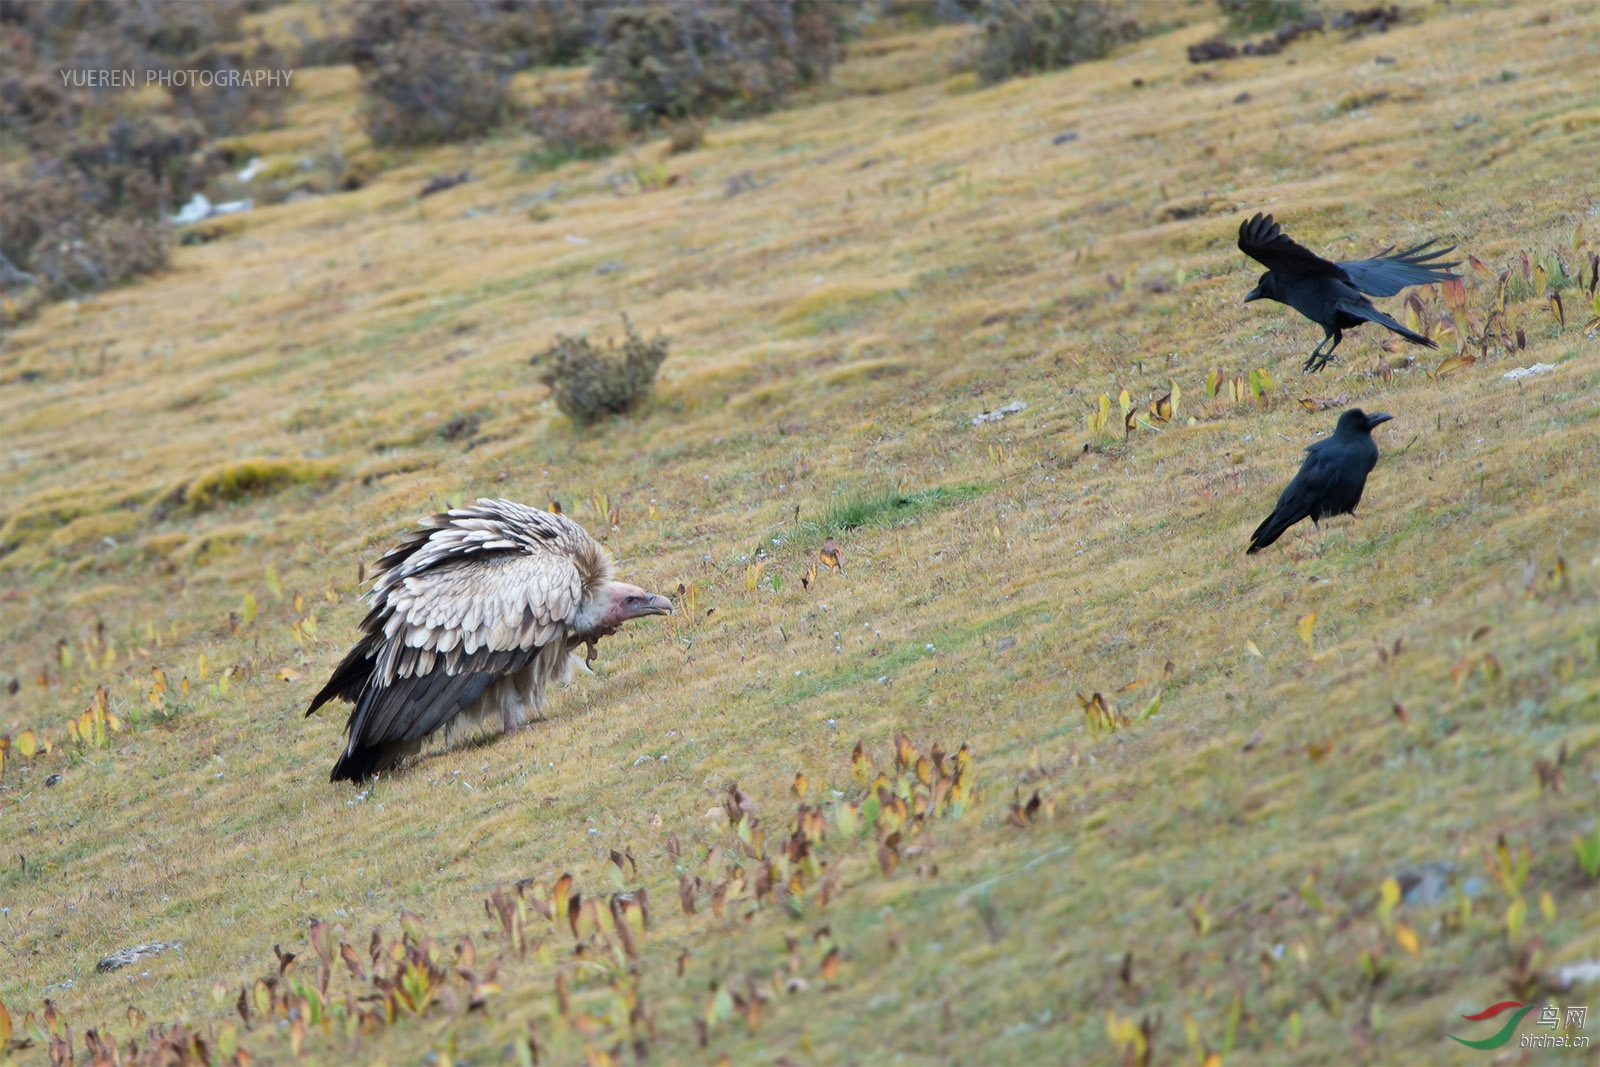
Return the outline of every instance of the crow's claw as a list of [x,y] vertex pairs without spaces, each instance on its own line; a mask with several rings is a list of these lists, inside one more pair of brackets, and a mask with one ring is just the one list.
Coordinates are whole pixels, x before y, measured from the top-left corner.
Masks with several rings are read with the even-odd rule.
[[1303,373],[1314,373],[1319,372],[1326,367],[1330,360],[1329,355],[1318,353],[1313,353],[1303,366]]

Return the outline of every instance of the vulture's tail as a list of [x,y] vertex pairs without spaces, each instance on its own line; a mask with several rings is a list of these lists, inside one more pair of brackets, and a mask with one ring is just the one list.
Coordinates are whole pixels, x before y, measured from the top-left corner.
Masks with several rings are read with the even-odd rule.
[[336,763],[330,775],[330,782],[348,781],[359,782],[373,775],[391,768],[407,757],[415,754],[422,749],[422,741],[396,741],[367,746],[347,748]]

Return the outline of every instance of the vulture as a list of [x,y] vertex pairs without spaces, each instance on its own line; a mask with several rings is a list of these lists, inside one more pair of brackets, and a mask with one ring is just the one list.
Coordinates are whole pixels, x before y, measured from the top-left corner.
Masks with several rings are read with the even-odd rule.
[[1455,247],[1435,248],[1433,240],[1396,253],[1392,246],[1373,258],[1343,262],[1327,261],[1287,237],[1271,215],[1257,214],[1239,226],[1238,248],[1268,268],[1244,300],[1270,299],[1289,305],[1323,328],[1325,335],[1302,368],[1311,373],[1325,368],[1342,339],[1342,332],[1370,321],[1383,326],[1412,343],[1430,348],[1437,347],[1431,339],[1410,330],[1374,306],[1366,295],[1386,297],[1398,294],[1404,287],[1453,280],[1459,277],[1447,270],[1457,262],[1436,262]]
[[586,664],[594,661],[596,639],[616,632],[627,620],[673,612],[669,599],[613,579],[611,554],[572,519],[507,500],[487,499],[423,519],[375,564],[370,611],[359,627],[363,635],[312,700],[307,717],[336,697],[354,705],[346,724],[347,742],[329,780],[362,780],[420,751],[428,738],[442,731],[447,745],[496,722],[509,734],[541,715],[549,685],[569,680],[575,650],[587,645]]
[[1378,461],[1379,451],[1371,435],[1373,429],[1394,417],[1386,413],[1365,413],[1360,409],[1352,408],[1342,413],[1331,436],[1315,442],[1305,449],[1307,455],[1300,470],[1282,492],[1273,512],[1253,533],[1247,554],[1254,554],[1275,542],[1288,529],[1308,516],[1319,529],[1321,519],[1344,514],[1353,514],[1362,497],[1367,477]]

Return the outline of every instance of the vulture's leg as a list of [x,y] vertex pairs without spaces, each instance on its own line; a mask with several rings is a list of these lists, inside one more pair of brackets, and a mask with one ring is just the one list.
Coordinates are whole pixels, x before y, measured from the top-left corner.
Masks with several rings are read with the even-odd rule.
[[592,671],[592,666],[597,658],[597,643],[595,638],[591,637],[587,641],[587,650],[585,658],[585,663]]

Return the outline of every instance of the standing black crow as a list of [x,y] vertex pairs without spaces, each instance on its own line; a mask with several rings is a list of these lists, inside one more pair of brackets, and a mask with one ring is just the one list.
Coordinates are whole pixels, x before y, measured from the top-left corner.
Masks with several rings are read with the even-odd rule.
[[1372,429],[1394,417],[1383,413],[1366,414],[1359,409],[1350,409],[1341,414],[1332,436],[1315,442],[1306,448],[1307,456],[1300,470],[1280,495],[1275,510],[1254,532],[1247,554],[1253,554],[1273,543],[1290,527],[1308,516],[1317,525],[1324,518],[1353,513],[1361,498],[1367,477],[1378,461],[1378,449],[1371,436]]
[[[1338,263],[1325,260],[1288,238],[1270,215],[1258,214],[1240,225],[1238,244],[1242,251],[1268,268],[1244,302],[1265,298],[1285,303],[1324,328],[1325,336],[1304,365],[1303,371],[1321,371],[1342,339],[1342,331],[1369,321],[1381,324],[1412,343],[1432,348],[1437,346],[1428,338],[1410,330],[1375,307],[1364,294],[1382,297],[1394,296],[1407,286],[1451,280],[1459,277],[1446,269],[1457,264],[1435,262],[1455,246],[1435,249],[1433,240],[1396,254],[1392,246],[1374,258]],[[1333,344],[1323,351],[1330,338]]]

